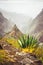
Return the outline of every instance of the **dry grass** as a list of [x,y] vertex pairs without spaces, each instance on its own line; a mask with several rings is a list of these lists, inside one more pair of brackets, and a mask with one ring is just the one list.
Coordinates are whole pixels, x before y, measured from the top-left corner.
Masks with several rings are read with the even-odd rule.
[[9,55],[4,51],[6,50],[0,50],[0,62],[6,62],[10,61],[14,62],[13,58],[9,57]]

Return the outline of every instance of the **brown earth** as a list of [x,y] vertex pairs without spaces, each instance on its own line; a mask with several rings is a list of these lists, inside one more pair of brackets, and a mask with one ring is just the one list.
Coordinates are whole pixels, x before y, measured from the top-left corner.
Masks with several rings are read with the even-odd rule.
[[4,63],[0,63],[0,65],[42,65],[42,63],[39,59],[38,61],[37,58],[34,54],[28,53],[23,53],[17,49],[15,48],[14,48],[6,42],[2,42],[1,40],[0,44],[4,50],[8,53],[9,58],[12,58],[10,59],[14,61],[9,62],[11,61],[7,62],[5,61]]

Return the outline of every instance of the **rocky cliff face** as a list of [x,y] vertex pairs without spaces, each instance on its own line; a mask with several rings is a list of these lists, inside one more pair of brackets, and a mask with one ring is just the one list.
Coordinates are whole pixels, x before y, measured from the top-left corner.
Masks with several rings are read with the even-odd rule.
[[5,29],[7,28],[8,20],[5,18],[4,17],[0,11],[0,36],[3,36],[5,33]]
[[[39,36],[42,35],[43,33],[40,32],[42,32],[43,32],[43,10],[42,10],[37,17],[33,20],[30,31],[30,34],[32,34],[36,36],[39,35]],[[43,38],[42,36],[41,39]],[[40,35],[38,34],[40,33]]]

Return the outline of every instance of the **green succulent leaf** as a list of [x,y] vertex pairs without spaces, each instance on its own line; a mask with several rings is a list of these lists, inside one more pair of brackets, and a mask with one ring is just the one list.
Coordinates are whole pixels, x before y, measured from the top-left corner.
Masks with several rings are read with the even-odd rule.
[[24,35],[18,39],[20,40],[18,41],[21,47],[24,48],[29,48],[27,47],[32,48],[34,48],[38,46],[38,42],[37,39],[36,39],[32,36],[29,37],[29,34],[28,36]]

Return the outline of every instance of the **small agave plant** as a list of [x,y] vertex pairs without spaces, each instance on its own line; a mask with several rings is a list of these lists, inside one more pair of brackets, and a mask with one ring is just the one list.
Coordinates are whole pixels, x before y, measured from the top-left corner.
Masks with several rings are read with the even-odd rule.
[[36,39],[32,36],[29,37],[29,35],[27,36],[28,35],[23,35],[23,36],[19,38],[18,42],[20,46],[21,47],[23,52],[27,52],[31,53],[38,47],[38,43],[37,39]]

